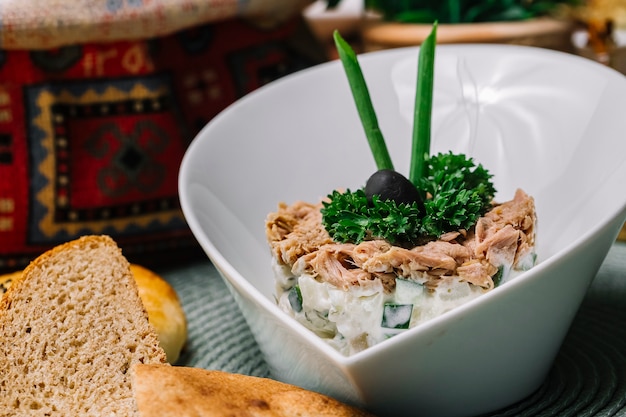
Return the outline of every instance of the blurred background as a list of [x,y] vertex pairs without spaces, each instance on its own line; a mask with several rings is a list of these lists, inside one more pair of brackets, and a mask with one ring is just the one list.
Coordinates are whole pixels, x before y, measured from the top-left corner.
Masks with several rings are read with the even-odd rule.
[[[333,30],[337,29],[365,51],[419,44],[428,31],[427,27],[435,20],[439,21],[438,39],[439,43],[508,43],[543,47],[565,51],[585,56],[616,68],[622,72],[626,71],[625,47],[626,43],[626,0],[566,0],[438,1],[416,0],[410,1],[354,0],[330,0],[326,1],[316,1],[305,9],[304,16],[315,35],[323,42],[331,43]],[[329,54],[333,53],[331,45]]]

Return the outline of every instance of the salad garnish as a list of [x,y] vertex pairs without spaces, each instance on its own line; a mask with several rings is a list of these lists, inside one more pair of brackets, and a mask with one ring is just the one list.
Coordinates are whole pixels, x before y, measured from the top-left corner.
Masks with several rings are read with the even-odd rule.
[[448,232],[470,229],[491,206],[496,191],[491,180],[492,176],[483,166],[464,154],[442,153],[430,156],[431,122],[437,22],[435,22],[431,32],[419,49],[417,80],[412,138],[411,163],[408,178],[394,170],[375,112],[360,64],[354,51],[338,32],[334,31],[334,39],[377,169],[361,190],[340,192],[334,190],[323,203],[322,214],[322,223],[334,241],[344,243],[359,243],[365,240],[384,239],[393,244],[404,246],[412,246],[436,239]]

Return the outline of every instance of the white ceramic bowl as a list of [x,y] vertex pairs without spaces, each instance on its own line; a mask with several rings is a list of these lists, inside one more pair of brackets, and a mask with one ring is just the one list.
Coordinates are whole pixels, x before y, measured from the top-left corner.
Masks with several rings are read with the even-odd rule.
[[[379,415],[470,416],[501,408],[530,394],[541,385],[587,289],[626,217],[626,78],[587,59],[546,50],[515,46],[451,45],[437,48],[432,151],[467,152],[493,172],[499,200],[510,199],[518,186],[535,197],[538,214],[538,265],[518,278],[442,316],[352,356],[343,356],[278,309],[274,300],[274,278],[264,232],[265,215],[275,210],[279,201],[316,201],[337,188],[359,188],[375,169],[340,62],[332,62],[284,78],[245,97],[214,118],[191,144],[182,164],[179,181],[182,209],[194,234],[231,289],[271,369],[273,377],[364,406]],[[412,107],[417,49],[409,48],[364,54],[360,58],[396,170],[408,173]]]

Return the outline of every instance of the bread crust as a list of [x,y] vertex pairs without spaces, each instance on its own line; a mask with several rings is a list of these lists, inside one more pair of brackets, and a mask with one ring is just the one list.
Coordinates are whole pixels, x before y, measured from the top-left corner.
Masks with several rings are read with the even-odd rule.
[[[150,324],[154,327],[158,335],[160,343],[166,353],[168,361],[173,364],[177,361],[186,343],[187,337],[187,326],[186,315],[176,292],[168,282],[156,273],[142,266],[135,264],[130,264],[130,268],[138,288],[140,297],[148,314]],[[17,271],[0,275],[0,296],[6,292],[10,286],[22,276],[23,271]]]
[[138,364],[133,367],[133,389],[141,417],[230,417],[234,416],[287,417],[297,416],[304,417],[372,417],[371,414],[340,402],[330,397],[271,379],[197,368],[175,366],[171,367]]
[[64,253],[74,248],[82,246],[85,242],[89,242],[94,245],[102,244],[108,246],[112,245],[116,247],[121,257],[122,255],[121,249],[117,248],[117,245],[112,238],[106,235],[91,235],[81,237],[75,240],[60,244],[45,252],[32,261],[21,273],[17,272],[13,273],[11,285],[7,289],[5,294],[0,300],[0,317],[6,306],[10,305],[13,297],[13,292],[19,291],[21,287],[18,283],[26,276],[30,276],[32,271],[47,263],[50,259],[60,253]]
[[113,240],[107,236],[87,236],[58,246],[34,260],[24,271],[21,277],[13,282],[0,301],[0,415],[105,415],[136,416],[137,411],[130,383],[130,369],[133,363],[166,363],[166,357],[139,297],[137,285],[131,273],[129,264]]
[[0,275],[0,297],[6,292],[13,282],[18,281],[21,276],[23,271],[16,271],[14,272],[8,273]]

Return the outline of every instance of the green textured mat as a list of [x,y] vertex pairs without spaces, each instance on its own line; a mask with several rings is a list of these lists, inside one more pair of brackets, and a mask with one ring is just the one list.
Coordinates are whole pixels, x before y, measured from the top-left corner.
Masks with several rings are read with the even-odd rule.
[[[612,248],[593,283],[569,332],[550,372],[542,386],[532,395],[516,404],[489,416],[626,416],[626,243],[616,243]],[[270,376],[268,368],[236,304],[215,268],[206,260],[179,268],[157,271],[177,289],[188,319],[188,343],[178,364],[260,376]]]

